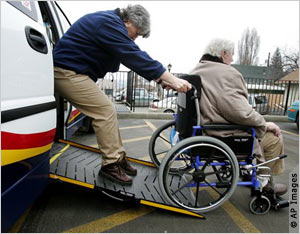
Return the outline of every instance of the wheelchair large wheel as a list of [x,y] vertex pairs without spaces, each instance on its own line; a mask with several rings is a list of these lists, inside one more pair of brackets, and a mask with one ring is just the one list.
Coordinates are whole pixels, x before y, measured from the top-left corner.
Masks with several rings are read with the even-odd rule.
[[235,155],[231,149],[223,142],[213,137],[201,136],[195,136],[183,140],[170,149],[161,164],[159,171],[159,185],[164,199],[173,205],[198,213],[211,211],[223,204],[233,193],[237,185],[239,174],[239,165]]
[[160,166],[162,160],[172,146],[171,139],[173,139],[173,135],[175,134],[175,121],[170,121],[157,128],[155,132],[153,133],[149,142],[149,154],[151,159],[154,164],[158,167]]

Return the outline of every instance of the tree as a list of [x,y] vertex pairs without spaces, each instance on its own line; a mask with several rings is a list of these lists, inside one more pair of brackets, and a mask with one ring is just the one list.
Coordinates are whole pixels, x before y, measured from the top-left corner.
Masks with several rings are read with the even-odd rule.
[[297,49],[291,50],[292,49],[288,50],[286,49],[282,51],[283,56],[282,61],[282,66],[283,70],[285,73],[289,73],[299,68],[299,51],[295,50]]
[[270,69],[270,73],[269,78],[271,79],[275,79],[275,80],[279,79],[284,76],[283,66],[281,53],[279,48],[277,48],[274,53],[271,59]]
[[254,28],[253,27],[251,31],[248,27],[243,33],[242,37],[238,44],[238,59],[237,63],[243,65],[257,65],[258,63],[258,59],[257,55],[259,50],[260,42],[260,37],[259,37],[256,29]]

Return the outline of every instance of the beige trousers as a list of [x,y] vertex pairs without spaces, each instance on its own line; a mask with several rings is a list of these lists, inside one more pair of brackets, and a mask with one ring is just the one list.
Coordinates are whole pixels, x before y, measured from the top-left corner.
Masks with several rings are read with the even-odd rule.
[[93,80],[86,75],[76,73],[72,71],[56,67],[54,68],[55,86],[55,91],[65,98],[82,113],[92,118],[92,124],[100,150],[103,155],[103,159],[102,166],[116,162],[120,159],[120,156],[124,157],[125,153],[118,125],[116,111],[114,106],[107,96],[99,88]]
[[[282,135],[278,137],[277,137],[271,132],[266,132],[261,141],[261,144],[264,157],[266,161],[276,157],[284,154],[284,147]],[[285,166],[284,159],[280,159],[269,163],[263,166],[265,166],[270,167],[274,176],[279,175],[283,173],[285,169]],[[265,169],[258,172],[262,174],[266,173]],[[259,164],[259,159],[258,162]]]

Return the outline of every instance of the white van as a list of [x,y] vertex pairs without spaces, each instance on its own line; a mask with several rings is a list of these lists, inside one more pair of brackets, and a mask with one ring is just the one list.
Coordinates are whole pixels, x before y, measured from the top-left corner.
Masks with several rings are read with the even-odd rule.
[[[55,136],[64,135],[64,137],[75,130],[73,122],[78,119],[83,120],[82,115],[62,101],[58,101],[61,108],[57,108],[54,92],[54,79],[52,51],[56,43],[69,26],[68,21],[55,2],[51,1],[1,1],[1,231],[6,232],[17,219],[34,201],[47,185],[49,174],[49,153],[53,144]],[[65,105],[69,110],[68,121],[64,116]],[[56,110],[63,110],[58,115]],[[56,121],[62,117],[63,121]],[[68,131],[64,131],[69,127]]]

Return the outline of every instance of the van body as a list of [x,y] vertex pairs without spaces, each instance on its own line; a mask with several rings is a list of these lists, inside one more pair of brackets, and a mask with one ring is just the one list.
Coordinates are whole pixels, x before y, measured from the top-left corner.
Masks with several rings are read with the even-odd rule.
[[[82,114],[54,94],[54,79],[52,51],[56,43],[70,25],[56,3],[51,1],[1,1],[1,232],[7,232],[18,218],[36,199],[47,186],[49,175],[49,153],[55,138],[60,134],[67,139],[79,127],[74,124],[79,118],[83,122]],[[63,113],[57,113],[58,105],[62,107]],[[63,121],[56,121],[62,117]],[[65,110],[69,115],[64,115]]]

